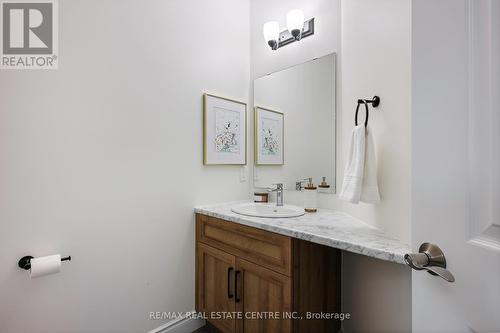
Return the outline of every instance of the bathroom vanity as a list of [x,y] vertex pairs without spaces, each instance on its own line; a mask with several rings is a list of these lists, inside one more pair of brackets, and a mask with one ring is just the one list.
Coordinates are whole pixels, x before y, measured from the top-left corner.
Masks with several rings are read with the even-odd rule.
[[[333,319],[341,310],[341,251],[345,250],[397,263],[404,264],[403,255],[409,252],[408,246],[386,235],[381,231],[342,212],[327,210],[292,218],[263,218],[246,216],[234,213],[231,209],[240,202],[196,207],[196,310],[205,314],[209,323],[222,332],[339,332],[341,321]],[[306,319],[312,315],[329,315],[331,319]]]

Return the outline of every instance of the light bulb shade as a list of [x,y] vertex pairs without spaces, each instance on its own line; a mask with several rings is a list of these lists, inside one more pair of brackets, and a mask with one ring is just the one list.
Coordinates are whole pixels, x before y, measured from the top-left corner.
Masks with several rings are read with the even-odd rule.
[[279,27],[279,23],[275,21],[269,21],[271,22],[266,22],[263,27],[263,32],[266,42],[274,41],[278,42],[280,32]]
[[297,9],[295,9],[288,12],[286,17],[287,27],[290,33],[296,38],[299,36],[302,31],[304,24],[304,15],[302,11]]

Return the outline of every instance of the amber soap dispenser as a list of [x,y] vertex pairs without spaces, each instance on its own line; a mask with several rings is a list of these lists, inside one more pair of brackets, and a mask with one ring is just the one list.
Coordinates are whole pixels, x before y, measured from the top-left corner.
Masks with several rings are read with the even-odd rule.
[[304,208],[305,212],[312,213],[317,212],[317,187],[315,187],[312,181],[312,178],[309,178],[308,184],[304,188]]

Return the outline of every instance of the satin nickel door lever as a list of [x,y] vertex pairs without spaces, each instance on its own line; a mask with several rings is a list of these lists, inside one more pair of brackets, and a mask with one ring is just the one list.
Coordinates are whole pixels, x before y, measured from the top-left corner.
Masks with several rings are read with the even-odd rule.
[[449,282],[454,282],[455,279],[452,273],[446,269],[446,260],[444,254],[440,248],[436,245],[429,243],[423,243],[419,249],[419,253],[407,254],[403,257],[407,265],[416,270],[425,270],[432,275],[439,276],[445,280]]

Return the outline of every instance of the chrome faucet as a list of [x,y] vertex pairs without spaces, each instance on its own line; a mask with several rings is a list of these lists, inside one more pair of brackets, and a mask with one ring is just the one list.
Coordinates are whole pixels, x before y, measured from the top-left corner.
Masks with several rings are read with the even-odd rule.
[[302,191],[303,187],[304,189],[303,183],[308,182],[306,183],[311,184],[312,182],[312,178],[305,178],[296,182],[296,191]]
[[276,202],[277,206],[282,206],[284,205],[283,200],[283,183],[277,183],[272,185],[276,185],[276,189],[268,189],[269,192],[276,192]]

